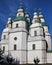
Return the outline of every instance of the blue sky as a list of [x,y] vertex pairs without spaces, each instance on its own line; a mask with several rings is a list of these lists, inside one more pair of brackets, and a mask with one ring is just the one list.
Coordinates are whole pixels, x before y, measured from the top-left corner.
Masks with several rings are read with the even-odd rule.
[[[27,7],[28,8],[28,12],[29,12],[31,19],[33,16],[34,10],[36,7],[38,12],[39,8],[43,9],[41,10],[44,16],[46,22],[49,27],[49,31],[51,34],[52,36],[52,0],[22,0],[23,6],[25,11]],[[1,34],[6,25],[7,21],[8,16],[9,17],[13,17],[11,18],[15,17],[15,16],[17,12],[17,10],[19,6],[20,0],[0,0],[0,36],[1,38]]]

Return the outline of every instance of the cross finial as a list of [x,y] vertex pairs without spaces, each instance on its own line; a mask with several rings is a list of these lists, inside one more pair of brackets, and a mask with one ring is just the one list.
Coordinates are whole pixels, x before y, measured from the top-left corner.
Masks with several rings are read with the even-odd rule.
[[26,8],[26,11],[28,11],[28,8]]
[[20,5],[22,5],[22,0],[20,0]]
[[41,9],[40,7],[39,10],[39,14],[42,14]]
[[24,12],[28,14],[28,8],[26,8],[26,12]]

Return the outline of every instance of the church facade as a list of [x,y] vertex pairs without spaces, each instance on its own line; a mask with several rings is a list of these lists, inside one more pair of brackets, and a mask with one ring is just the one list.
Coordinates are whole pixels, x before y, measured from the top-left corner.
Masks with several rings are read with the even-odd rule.
[[30,64],[34,64],[34,59],[38,58],[40,61],[39,63],[42,64],[48,63],[52,63],[52,58],[51,43],[51,34],[49,32],[48,27],[45,21],[43,14],[41,12],[37,13],[35,10],[33,17],[32,22],[31,22],[28,12],[24,12],[23,8],[24,7],[20,6],[17,13],[16,17],[14,19],[8,18],[7,25],[6,23],[6,28],[3,30],[1,39],[0,44],[1,49],[5,50],[4,51],[4,55],[8,55],[9,54],[16,60],[17,58],[17,62],[18,60],[20,64],[26,64],[26,63]]

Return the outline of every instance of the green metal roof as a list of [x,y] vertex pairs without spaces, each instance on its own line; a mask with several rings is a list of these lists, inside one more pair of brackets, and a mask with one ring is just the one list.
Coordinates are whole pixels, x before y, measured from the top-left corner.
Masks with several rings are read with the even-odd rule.
[[33,23],[29,22],[29,26]]
[[47,53],[52,53],[52,50],[47,50]]
[[44,22],[41,22],[42,26],[46,26],[48,25]]
[[25,17],[21,16],[14,18],[13,21],[25,21],[27,19]]

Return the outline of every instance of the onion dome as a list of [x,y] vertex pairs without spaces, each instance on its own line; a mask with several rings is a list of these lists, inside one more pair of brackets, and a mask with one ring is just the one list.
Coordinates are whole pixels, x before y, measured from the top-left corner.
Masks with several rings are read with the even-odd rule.
[[32,28],[41,26],[42,28],[42,26],[39,19],[39,18],[38,14],[35,10],[32,22],[33,24],[29,27]]
[[6,27],[8,27],[12,28],[12,23],[13,23],[11,18],[8,18],[8,21]]
[[18,9],[18,12],[23,12],[22,1],[23,0],[20,0],[20,5]]
[[39,22],[39,17],[36,11],[35,10],[33,18],[32,23],[37,23],[38,22],[39,24],[40,20]]
[[29,28],[31,24],[30,21],[29,13],[27,11],[25,12],[26,24],[27,22],[26,27],[29,32]]
[[25,17],[28,22],[30,22],[30,20],[28,12],[25,12]]
[[9,32],[10,28],[6,27],[3,31],[4,32]]
[[[20,17],[21,20],[21,17],[24,18],[24,10],[21,2],[20,1],[20,5],[18,9],[16,17]],[[15,20],[16,20],[16,19],[15,18]]]
[[20,5],[18,11],[19,12],[23,12],[23,8],[22,5]]
[[11,18],[8,18],[8,20],[7,24],[10,24],[11,22]]
[[17,21],[25,21],[26,20],[23,9],[22,5],[20,5],[18,10],[17,15],[13,20],[14,22]]
[[41,11],[41,8],[39,8],[39,12],[40,10],[39,14],[39,18],[41,22],[45,22],[43,15]]
[[37,12],[34,12],[34,14],[33,18],[36,18],[34,19],[38,18],[38,16]]
[[47,25],[44,18],[41,11],[40,13],[39,11],[39,18],[41,22],[42,26],[47,26]]
[[11,24],[11,18],[8,18],[8,21],[6,27],[3,31],[4,32],[9,32],[10,29],[8,25]]
[[29,14],[26,10],[25,15],[26,16],[24,17],[29,18]]
[[25,15],[25,17],[27,21],[29,26],[31,25],[29,14],[26,10]]
[[39,12],[39,17],[42,18],[43,18],[42,12]]
[[42,12],[39,12],[39,17],[41,22],[45,22],[45,20],[42,14]]

